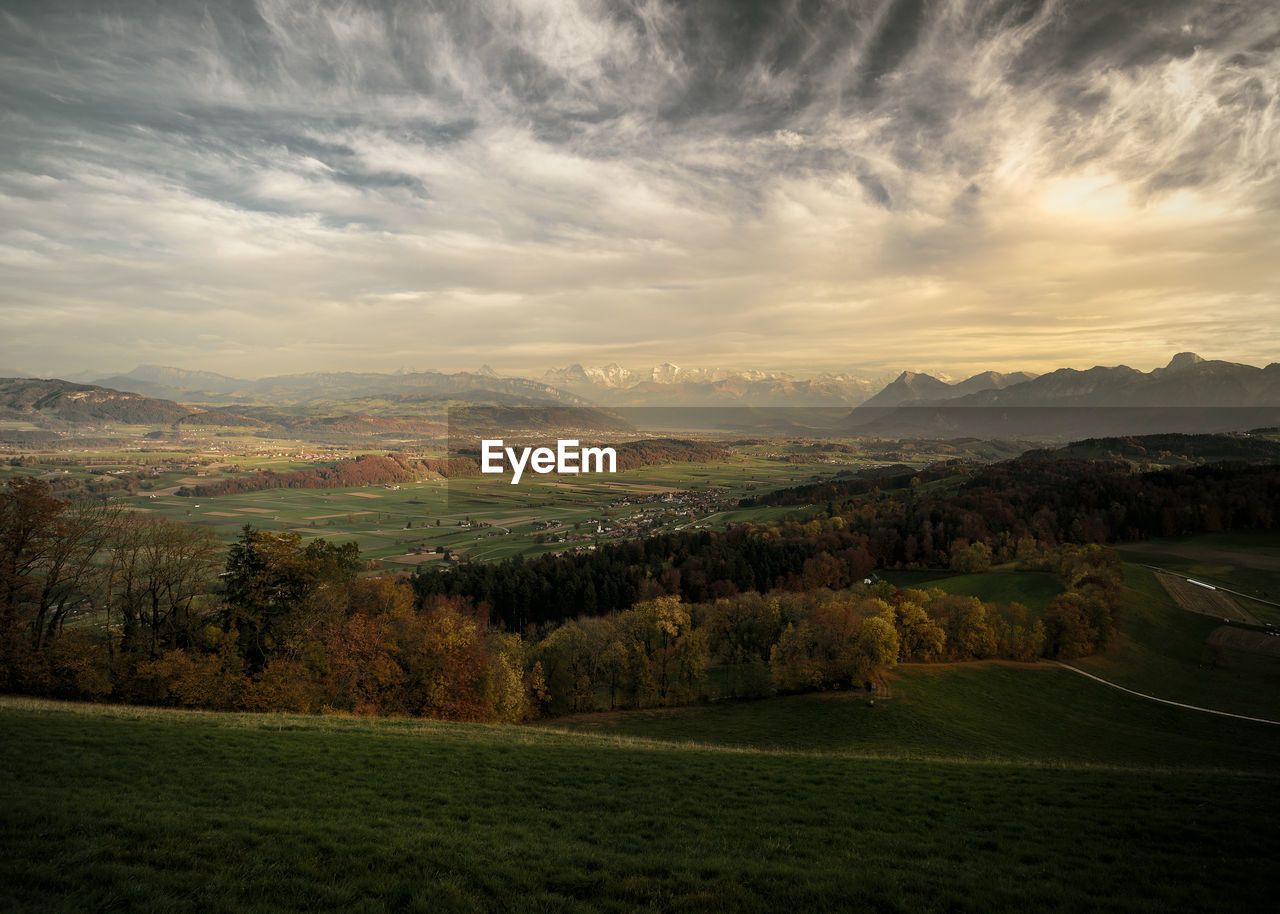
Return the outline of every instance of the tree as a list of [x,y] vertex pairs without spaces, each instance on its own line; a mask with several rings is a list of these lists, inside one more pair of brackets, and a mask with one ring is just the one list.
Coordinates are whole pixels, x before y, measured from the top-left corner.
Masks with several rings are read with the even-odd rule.
[[125,515],[118,522],[111,538],[110,560],[103,567],[103,599],[109,612],[113,607],[119,615],[124,633],[123,650],[131,649],[140,638],[148,657],[155,659],[164,649],[190,646],[195,602],[208,592],[219,563],[221,548],[212,532],[157,517]]
[[[866,600],[860,605],[840,599],[816,606],[809,617],[786,629],[771,655],[771,665],[779,688],[791,690],[848,686],[868,681],[875,671],[875,664],[866,650],[869,645],[879,652],[889,638],[879,625],[868,630],[866,641],[862,638],[865,617],[891,610],[880,600]],[[899,649],[895,631],[891,638],[894,659]]]
[[108,503],[88,501],[66,502],[54,498],[47,484],[28,476],[10,480],[0,494],[0,635],[7,660],[16,660],[22,651],[16,641],[25,637],[31,650],[38,653],[59,630],[67,615],[90,597],[96,571],[95,560],[105,548],[121,511]]
[[1049,658],[1072,659],[1088,655],[1096,648],[1098,639],[1098,630],[1092,618],[1096,610],[1089,599],[1079,593],[1062,593],[1051,602],[1044,615],[1045,653]]
[[667,596],[635,605],[633,609],[619,615],[619,625],[627,651],[629,663],[628,684],[633,702],[638,705],[671,704],[691,698],[704,677],[709,658],[705,631],[693,627],[689,612],[677,596]]
[[961,539],[952,543],[950,563],[950,569],[963,573],[976,573],[990,571],[992,556],[990,548],[984,541],[971,542]]
[[224,578],[226,603],[223,623],[225,629],[235,628],[239,631],[241,650],[250,672],[259,672],[277,647],[293,616],[301,612],[314,597],[330,590],[330,604],[346,603],[345,592],[360,566],[358,546],[352,542],[339,545],[318,538],[302,546],[300,534],[291,532],[273,533],[245,525],[239,539],[229,547]]
[[783,629],[781,605],[777,598],[767,598],[753,592],[718,600],[707,610],[704,626],[708,629],[710,650],[721,662],[726,672],[725,690],[732,697],[758,696],[766,693],[772,684],[766,666],[771,647],[778,639]]
[[396,617],[397,658],[404,675],[398,694],[399,710],[403,713],[449,720],[485,720],[489,713],[487,686],[489,657],[485,625],[479,615],[456,599],[437,598],[423,611]]
[[597,654],[589,634],[579,622],[569,621],[554,629],[538,643],[534,655],[542,670],[549,709],[559,712],[576,712],[594,709],[594,695],[597,667]]
[[897,624],[900,634],[900,659],[905,662],[932,662],[942,659],[946,638],[945,630],[916,602],[907,597],[897,606]]

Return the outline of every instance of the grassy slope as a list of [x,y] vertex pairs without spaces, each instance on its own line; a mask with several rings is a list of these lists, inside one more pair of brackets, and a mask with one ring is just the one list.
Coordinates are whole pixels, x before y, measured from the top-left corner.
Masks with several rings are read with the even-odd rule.
[[[638,744],[523,729],[388,722],[65,709],[9,700],[0,705],[0,754],[6,775],[0,835],[0,908],[52,910],[585,910],[774,910],[785,904],[800,910],[1260,910],[1271,901],[1268,865],[1280,851],[1274,820],[1280,809],[1274,776],[891,760]],[[1061,674],[1030,674],[1027,679],[1049,682]]]
[[[1232,554],[1238,554],[1247,562],[1252,554],[1273,562],[1280,553],[1280,534],[1268,532],[1224,533],[1178,539],[1154,540],[1137,548],[1118,546],[1118,550],[1128,561],[1152,565],[1199,580],[1225,587],[1240,593],[1257,595],[1269,603],[1234,597],[1261,621],[1280,625],[1280,609],[1272,604],[1280,601],[1280,572],[1231,561]],[[1165,550],[1169,549],[1183,550],[1183,555]]]
[[[785,905],[804,910],[1250,910],[1273,903],[1269,865],[1280,853],[1280,729],[1155,705],[1045,664],[902,668],[893,679],[893,696],[869,705],[863,695],[812,696],[568,719],[540,728],[499,728],[414,722],[138,711],[0,699],[0,909],[351,910],[772,910]],[[1148,571],[1128,566],[1122,637],[1107,655],[1081,663],[1100,675],[1158,694],[1245,712],[1275,708],[1275,665],[1200,669],[1207,620],[1177,609]]]
[[909,666],[894,674],[893,697],[868,705],[865,694],[795,696],[754,702],[734,702],[650,712],[580,715],[548,724],[561,729],[677,741],[699,741],[732,746],[938,758],[997,759],[1089,764],[1222,767],[1272,771],[1280,762],[1280,729],[1158,705],[1102,686],[1070,672],[1043,665],[970,664],[957,666]]
[[1124,592],[1120,609],[1120,635],[1105,654],[1074,662],[1081,668],[1122,685],[1160,697],[1237,713],[1280,720],[1280,665],[1275,659],[1228,650],[1216,658],[1205,648],[1205,639],[1222,621],[1181,610],[1148,569],[1126,564]]
[[1051,574],[1002,570],[994,570],[986,573],[949,575],[925,571],[890,571],[882,573],[882,577],[901,588],[940,589],[947,593],[974,596],[984,601],[1005,604],[1020,602],[1034,612],[1041,613],[1061,590],[1061,586]]

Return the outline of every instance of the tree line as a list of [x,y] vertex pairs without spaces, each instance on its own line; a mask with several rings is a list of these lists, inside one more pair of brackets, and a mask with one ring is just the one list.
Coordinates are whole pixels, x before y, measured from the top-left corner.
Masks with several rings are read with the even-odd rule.
[[949,465],[886,480],[843,479],[789,489],[753,502],[819,505],[806,519],[738,525],[724,532],[686,531],[598,546],[595,551],[424,571],[413,579],[419,600],[438,595],[458,596],[489,605],[496,620],[510,629],[621,610],[641,600],[672,594],[691,604],[743,592],[850,587],[878,568],[962,566],[975,548],[993,563],[1011,562],[1035,549],[1237,530],[1274,529],[1280,522],[1280,467],[1224,463],[1140,473],[1124,463],[1075,459],[1046,460],[1035,456],[982,467]]
[[467,458],[417,458],[399,454],[385,455],[365,454],[354,458],[343,459],[328,467],[316,467],[284,472],[268,469],[247,475],[181,487],[174,493],[179,496],[203,498],[284,488],[303,489],[320,489],[399,484],[415,481],[431,473],[449,478],[470,476],[479,474],[479,464]]
[[[733,593],[695,602],[652,588],[624,609],[512,627],[503,625],[488,605],[465,596],[417,592],[403,577],[370,576],[356,546],[247,527],[225,553],[209,532],[102,502],[58,500],[40,480],[18,477],[0,492],[2,584],[0,611],[0,682],[5,690],[68,697],[205,708],[408,715],[460,720],[508,721],[600,707],[646,707],[684,703],[709,696],[750,697],[787,691],[868,686],[898,662],[1081,655],[1104,647],[1113,627],[1120,568],[1114,554],[1099,547],[1021,543],[1022,567],[1055,573],[1064,590],[1040,617],[1020,605],[999,606],[933,589],[899,589],[881,581],[842,586],[821,560],[785,588]],[[955,550],[957,567],[980,568],[991,556],[982,543]]]

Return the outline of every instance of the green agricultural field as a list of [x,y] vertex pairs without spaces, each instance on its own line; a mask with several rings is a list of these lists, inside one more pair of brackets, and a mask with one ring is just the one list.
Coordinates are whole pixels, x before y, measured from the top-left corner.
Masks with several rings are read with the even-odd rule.
[[1248,611],[1261,620],[1280,626],[1280,571],[1280,534],[1272,532],[1216,533],[1188,538],[1154,540],[1149,542],[1116,546],[1129,561],[1151,565],[1237,592],[1236,598]]
[[999,604],[1021,603],[1034,613],[1040,614],[1063,589],[1052,574],[1001,570],[970,574],[923,571],[889,571],[880,572],[881,577],[900,588],[939,589],[947,593],[977,597],[984,601]]
[[[884,704],[931,706],[915,712],[912,743],[899,747],[893,737],[848,740],[854,720],[893,719],[899,712],[843,697],[752,703],[745,711],[773,709],[738,729],[691,730],[698,744],[532,729],[418,722],[142,711],[6,699],[0,702],[0,753],[6,774],[0,845],[0,907],[13,910],[262,911],[274,910],[439,911],[822,910],[826,911],[1263,910],[1273,901],[1270,865],[1280,851],[1277,735],[1240,747],[1242,731],[1192,727],[1169,760],[1130,750],[1171,723],[1158,708],[1145,723],[1140,709],[1109,723],[1115,704],[1065,672],[1000,670],[963,675],[950,699],[946,682],[920,678]],[[1091,727],[1118,733],[1114,745],[1086,759],[1050,734],[1056,725],[1075,732]],[[790,710],[807,723],[779,741],[773,734]],[[1019,744],[1021,761],[973,761]],[[1213,759],[1205,746],[1222,741],[1223,755]],[[940,752],[961,758],[917,759]]]
[[[357,543],[366,558],[384,559],[387,568],[413,569],[420,562],[436,562],[436,546],[467,555],[471,560],[498,560],[515,555],[589,546],[609,539],[700,526],[719,529],[730,523],[798,514],[796,508],[737,508],[738,501],[747,494],[812,480],[816,468],[759,457],[736,456],[715,464],[671,464],[618,472],[607,476],[543,477],[529,474],[513,487],[507,477],[486,476],[345,489],[276,489],[244,494],[200,498],[148,493],[124,500],[134,509],[212,528],[224,541],[231,542],[246,523],[268,530],[294,530],[305,537],[322,536]],[[534,525],[554,521],[554,528]],[[824,467],[828,475],[838,468]]]
[[1120,633],[1111,646],[1101,655],[1072,662],[1076,666],[1121,685],[1164,698],[1235,713],[1280,719],[1280,663],[1273,658],[1223,648],[1211,650],[1206,642],[1210,633],[1222,624],[1220,620],[1182,610],[1148,569],[1125,563],[1125,586],[1119,611]]

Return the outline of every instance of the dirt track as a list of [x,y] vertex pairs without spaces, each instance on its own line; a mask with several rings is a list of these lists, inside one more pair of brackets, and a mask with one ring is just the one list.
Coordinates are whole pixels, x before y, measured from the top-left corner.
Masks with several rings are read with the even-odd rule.
[[1090,673],[1059,661],[1055,661],[1059,667],[1089,678],[1107,686],[1150,701],[1204,713],[1267,724],[1280,726],[1280,721],[1254,717],[1197,706],[1160,698],[1136,691],[1109,681]]

